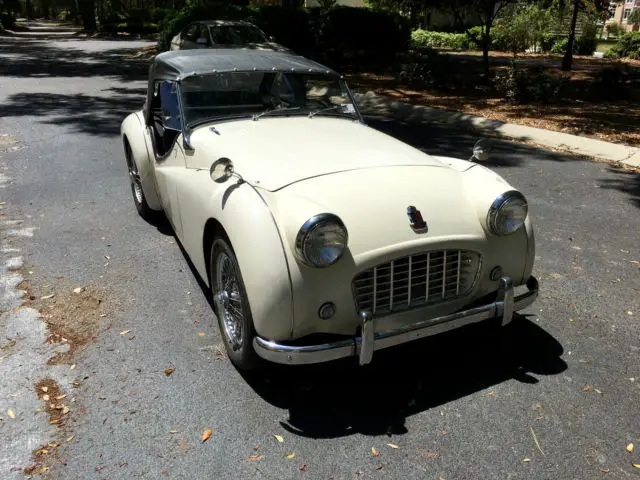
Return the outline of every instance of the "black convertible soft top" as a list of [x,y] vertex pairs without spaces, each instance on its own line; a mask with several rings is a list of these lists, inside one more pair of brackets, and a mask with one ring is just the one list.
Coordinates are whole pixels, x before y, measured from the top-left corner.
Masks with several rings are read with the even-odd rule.
[[200,49],[169,51],[158,54],[154,59],[151,67],[149,80],[179,80],[192,75],[198,75],[219,72],[244,71],[283,71],[305,73],[313,73],[331,75],[339,75],[338,73],[327,67],[301,56],[290,53],[267,50],[261,50],[246,48],[222,48],[214,49],[204,48]]

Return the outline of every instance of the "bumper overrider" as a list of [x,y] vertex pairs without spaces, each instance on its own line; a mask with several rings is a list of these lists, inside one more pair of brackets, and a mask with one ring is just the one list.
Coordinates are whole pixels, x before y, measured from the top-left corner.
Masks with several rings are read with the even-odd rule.
[[258,355],[271,362],[283,364],[305,364],[320,363],[358,355],[360,365],[369,364],[372,360],[374,351],[430,336],[496,317],[501,318],[503,327],[510,322],[514,312],[525,308],[533,303],[538,295],[538,281],[532,275],[526,283],[528,291],[515,297],[513,282],[509,277],[501,277],[496,298],[494,302],[440,317],[428,319],[396,329],[375,333],[374,328],[374,320],[370,312],[360,312],[361,324],[361,336],[333,342],[313,345],[295,346],[267,340],[257,336],[254,339],[254,347]]

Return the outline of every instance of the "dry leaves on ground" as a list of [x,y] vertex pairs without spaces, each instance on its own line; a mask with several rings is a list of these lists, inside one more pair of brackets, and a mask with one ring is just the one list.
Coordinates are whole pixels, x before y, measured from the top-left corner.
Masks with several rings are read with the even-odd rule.
[[201,438],[201,442],[204,442],[210,438],[212,434],[212,430],[210,429],[206,429],[203,433]]
[[634,450],[634,444],[632,443],[630,443],[626,446],[626,450],[630,453],[632,453]]
[[248,461],[251,462],[255,462],[261,460],[265,456],[261,454],[252,454],[251,456],[250,454]]
[[376,457],[380,455],[380,454],[374,446],[373,448],[372,446],[371,451],[374,457]]
[[167,376],[171,375],[173,373],[174,369],[172,368],[168,368],[164,370],[164,374]]
[[275,434],[273,435],[276,440],[281,443],[285,442],[284,441],[284,438],[280,435]]

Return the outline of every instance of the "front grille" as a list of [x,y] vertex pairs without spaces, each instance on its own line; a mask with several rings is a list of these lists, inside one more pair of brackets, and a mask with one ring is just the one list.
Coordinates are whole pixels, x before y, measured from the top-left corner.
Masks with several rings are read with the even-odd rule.
[[364,271],[357,275],[353,282],[354,295],[358,311],[368,310],[377,317],[408,309],[437,304],[465,296],[472,289],[480,264],[480,254],[465,250],[438,250],[399,258]]

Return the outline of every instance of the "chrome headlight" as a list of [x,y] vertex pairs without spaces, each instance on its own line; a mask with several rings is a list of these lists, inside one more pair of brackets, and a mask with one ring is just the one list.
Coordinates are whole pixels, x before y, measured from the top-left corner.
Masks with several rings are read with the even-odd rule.
[[518,191],[513,190],[504,193],[497,198],[490,207],[487,217],[487,225],[491,233],[501,236],[512,234],[522,227],[528,212],[528,205],[524,196]]
[[310,218],[301,228],[296,237],[295,248],[298,258],[304,263],[312,267],[326,267],[331,265],[337,261],[342,255],[347,244],[348,235],[346,228],[340,218],[335,215],[327,213],[323,213]]

